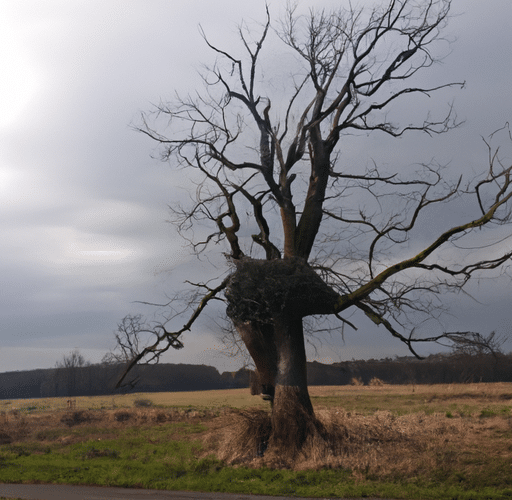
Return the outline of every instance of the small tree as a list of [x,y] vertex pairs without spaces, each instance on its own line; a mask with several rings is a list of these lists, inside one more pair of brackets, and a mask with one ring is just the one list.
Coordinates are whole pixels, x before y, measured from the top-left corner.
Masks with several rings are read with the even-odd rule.
[[141,314],[135,315],[127,315],[118,323],[117,328],[114,332],[115,343],[114,348],[103,356],[102,363],[109,364],[124,364],[130,361],[139,354],[144,348],[142,336],[144,331],[144,321]]
[[[102,363],[108,365],[118,365],[122,367],[131,366],[132,360],[136,359],[143,353],[147,357],[147,338],[148,334],[152,335],[157,328],[154,324],[150,327],[147,326],[145,320],[141,314],[131,315],[130,314],[125,316],[117,326],[117,328],[114,332],[115,343],[114,348],[103,356]],[[135,377],[123,384],[123,388],[128,389],[133,389],[142,377],[140,373]],[[153,357],[148,361],[159,361],[160,352],[157,356]],[[172,345],[176,350],[183,345],[179,342]],[[169,349],[171,345],[169,342]]]
[[[307,389],[303,318],[330,315],[342,325],[356,326],[342,315],[356,308],[414,352],[414,343],[450,338],[448,334],[417,337],[414,324],[443,307],[438,295],[462,290],[474,275],[503,269],[512,253],[496,244],[494,254],[488,248],[485,255],[465,250],[460,241],[485,238],[487,233],[510,223],[511,167],[500,164],[497,152],[490,149],[490,164],[481,177],[464,185],[461,178],[450,183],[443,167],[430,163],[413,172],[385,172],[376,166],[361,172],[343,162],[340,152],[350,135],[380,133],[393,137],[416,131],[430,135],[444,133],[459,125],[450,105],[445,116],[420,118],[417,123],[401,125],[390,120],[387,113],[399,102],[433,95],[450,86],[462,87],[464,83],[442,83],[433,87],[418,86],[420,74],[436,63],[450,9],[450,0],[391,0],[372,9],[345,7],[299,15],[296,7],[288,7],[283,18],[274,26],[267,8],[267,20],[258,33],[242,25],[239,31],[242,54],[218,47],[203,34],[206,44],[218,58],[204,76],[204,92],[158,106],[154,123],[151,115],[143,115],[140,130],[162,146],[162,158],[183,170],[197,186],[192,206],[173,208],[175,226],[190,242],[197,255],[222,242],[231,267],[229,275],[215,283],[196,283],[197,299],[189,303],[192,312],[183,327],[171,328],[172,321],[158,325],[153,342],[133,358],[128,368],[173,346],[181,347],[180,336],[190,328],[211,300],[225,300],[227,313],[255,363],[264,392],[273,396],[272,429],[268,449],[294,455],[310,434],[319,431]],[[415,230],[424,212],[462,196],[473,198],[477,214],[450,228],[440,227],[438,235],[422,248],[414,243]],[[272,68],[272,78],[265,77],[265,48],[274,36],[292,67]],[[455,259],[442,259],[441,250],[454,251]],[[163,131],[162,118],[169,127]]]

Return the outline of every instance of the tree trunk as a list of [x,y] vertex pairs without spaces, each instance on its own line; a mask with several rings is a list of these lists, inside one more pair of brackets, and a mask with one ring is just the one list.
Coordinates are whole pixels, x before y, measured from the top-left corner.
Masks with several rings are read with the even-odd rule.
[[303,328],[303,316],[332,313],[339,297],[314,271],[303,259],[262,260],[244,259],[236,262],[237,268],[232,275],[225,293],[228,303],[227,311],[255,363],[263,389],[270,396],[274,395],[271,421],[272,429],[268,444],[270,450],[293,457],[309,436],[321,430],[320,424],[316,421],[307,386],[307,370]]
[[284,314],[274,318],[275,341],[278,361],[274,403],[271,417],[272,431],[268,445],[277,452],[289,455],[295,455],[299,451],[309,435],[316,429],[316,421],[307,386],[307,370],[303,331],[302,318]]
[[275,385],[277,373],[277,365],[278,361],[273,329],[271,323],[263,323],[234,321],[234,325],[246,347],[256,366],[257,371],[262,394],[267,396],[273,402],[275,391]]

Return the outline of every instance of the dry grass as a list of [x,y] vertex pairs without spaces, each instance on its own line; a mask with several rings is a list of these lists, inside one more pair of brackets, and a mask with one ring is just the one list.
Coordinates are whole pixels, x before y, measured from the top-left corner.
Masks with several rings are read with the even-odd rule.
[[353,395],[363,395],[376,394],[397,395],[410,397],[411,394],[420,395],[427,397],[436,397],[440,398],[467,397],[473,399],[499,398],[512,400],[512,383],[504,382],[496,383],[447,384],[441,384],[419,385],[415,384],[403,385],[395,385],[387,384],[376,386],[355,385],[333,386],[313,386],[308,389],[312,397],[331,397],[333,396],[342,398]]
[[[381,385],[330,387],[312,387],[311,391],[318,419],[325,429],[325,433],[317,433],[308,440],[299,456],[291,460],[274,453],[263,453],[268,442],[270,427],[269,413],[261,410],[232,411],[217,418],[206,440],[209,450],[228,463],[253,467],[289,468],[296,470],[333,468],[350,469],[355,477],[376,477],[391,480],[406,477],[428,477],[436,470],[438,475],[455,471],[463,476],[478,473],[484,460],[490,463],[495,459],[512,465],[512,446],[509,441],[512,436],[512,383],[486,384],[418,386],[414,387]],[[375,406],[375,400],[384,402],[379,406],[399,405],[393,411],[378,409],[369,412],[367,402]],[[362,411],[348,411],[342,408],[348,401],[348,406],[359,406]]]
[[483,383],[479,384],[414,385],[350,386],[333,386],[313,387],[310,392],[315,409],[342,407],[345,411],[361,413],[368,416],[372,415],[377,411],[389,411],[396,416],[412,413],[424,412],[428,414],[450,412],[454,415],[459,416],[479,415],[481,411],[488,410],[497,413],[512,407],[512,383]]
[[369,385],[372,386],[381,386],[385,385],[385,382],[380,379],[376,377],[374,377],[370,380]]
[[[25,415],[16,412],[2,413],[0,417],[0,444],[7,444],[34,441],[40,442],[58,441],[65,445],[76,443],[84,439],[90,439],[94,429],[98,429],[98,434],[104,438],[105,430],[113,430],[129,427],[153,426],[169,422],[188,422],[192,423],[207,422],[219,414],[219,411],[211,410],[157,409],[135,408],[133,409],[103,410],[99,411],[90,410],[56,411]],[[87,433],[81,433],[79,429],[87,429]]]
[[[393,406],[402,406],[399,399],[410,400],[416,404],[410,406],[417,411],[417,404],[432,405],[439,402],[455,401],[461,404],[475,405],[490,402],[512,403],[512,383],[476,384],[396,385],[374,385],[364,386],[361,381],[361,385],[331,386],[313,386],[308,388],[315,407],[342,407],[348,410],[365,411],[362,407],[354,403],[373,398],[378,402],[378,409],[386,409],[385,400],[391,398]],[[225,390],[153,393],[136,393],[123,395],[101,396],[88,396],[76,397],[76,408],[89,410],[100,409],[132,408],[137,400],[147,400],[157,407],[165,407],[221,408],[225,407],[236,408],[268,408],[268,403],[262,401],[260,397],[251,395],[248,389],[231,389]],[[35,398],[18,400],[0,400],[0,413],[15,410],[23,412],[30,411],[66,411],[68,398]]]
[[359,377],[352,377],[351,382],[350,380],[350,385],[353,386],[364,386],[364,384],[361,378]]
[[[149,426],[174,421],[202,422],[208,429],[202,436],[206,446],[206,451],[231,464],[252,467],[290,468],[295,470],[335,468],[350,469],[354,478],[378,478],[389,482],[398,478],[429,477],[443,482],[443,474],[477,475],[493,461],[498,464],[512,465],[512,384],[484,384],[433,386],[373,386],[311,387],[311,392],[317,417],[325,429],[308,440],[299,456],[291,462],[269,451],[265,453],[270,431],[268,404],[249,394],[249,389],[200,393],[135,394],[130,396],[131,400],[149,399],[155,404],[188,403],[192,408],[128,407],[98,411],[80,407],[87,398],[77,398],[77,410],[36,412],[6,411],[0,412],[0,444],[28,441],[58,441],[64,445],[81,440],[80,428],[116,429],[131,426]],[[259,408],[233,408],[242,401],[258,402]],[[232,408],[223,407],[229,402]],[[98,400],[92,407],[98,407]]]
[[[145,400],[149,401],[153,406],[164,407],[221,408],[227,406],[234,408],[261,407],[269,406],[258,396],[251,396],[248,389],[231,389],[223,390],[180,392],[146,393],[135,393],[122,395],[100,396],[84,396],[76,397],[76,408],[91,410],[101,409],[130,408],[134,406],[136,401]],[[9,411],[14,409],[20,411],[66,411],[68,398],[35,398],[33,399],[9,400],[0,400],[0,411]]]
[[326,429],[325,435],[316,434],[308,440],[299,456],[290,461],[278,453],[261,453],[265,450],[270,428],[270,419],[268,413],[261,411],[234,411],[217,418],[205,439],[209,452],[214,452],[218,458],[234,465],[242,465],[255,468],[266,467],[298,470],[331,468],[336,469],[351,469],[355,478],[376,477],[392,480],[407,477],[429,476],[435,470],[456,470],[462,473],[475,473],[484,458],[498,457],[512,464],[512,446],[509,440],[500,438],[512,435],[512,419],[498,416],[483,418],[476,417],[450,418],[443,414],[428,415],[424,413],[413,414],[397,417],[388,412],[376,412],[372,417],[332,409],[317,411],[317,417]]

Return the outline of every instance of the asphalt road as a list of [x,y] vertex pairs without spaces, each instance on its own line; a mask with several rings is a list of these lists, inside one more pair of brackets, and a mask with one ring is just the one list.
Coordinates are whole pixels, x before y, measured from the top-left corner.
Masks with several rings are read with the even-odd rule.
[[[256,500],[290,500],[290,497],[283,497],[241,494],[202,492],[174,491],[122,488],[99,487],[94,486],[55,485],[39,484],[0,484],[0,497],[13,498],[21,498],[25,500],[133,500],[141,499],[154,500]],[[304,500],[322,500],[317,498],[300,497]],[[373,500],[368,498],[364,500]]]

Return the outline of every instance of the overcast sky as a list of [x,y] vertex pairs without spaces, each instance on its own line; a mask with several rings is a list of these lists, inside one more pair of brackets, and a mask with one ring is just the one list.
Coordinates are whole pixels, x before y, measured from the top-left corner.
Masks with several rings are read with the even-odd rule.
[[[179,289],[188,269],[208,273],[208,262],[197,262],[169,224],[167,205],[184,194],[176,188],[177,178],[170,168],[151,157],[155,147],[148,138],[133,130],[141,111],[151,109],[151,104],[173,97],[174,90],[189,92],[200,86],[197,70],[214,59],[198,33],[199,23],[218,45],[233,46],[237,25],[243,18],[264,21],[264,2],[185,0],[84,0],[0,0],[0,278],[0,371],[53,367],[61,357],[77,347],[90,362],[98,362],[113,345],[113,329],[126,313],[149,312],[135,301],[161,301]],[[389,151],[376,150],[379,140],[358,141],[349,154],[359,157],[362,153],[378,160],[383,155],[400,155],[400,163],[426,161],[435,156],[459,169],[478,172],[485,168],[486,153],[482,138],[512,119],[512,68],[510,52],[512,45],[512,3],[508,0],[453,0],[452,9],[457,16],[450,23],[445,34],[458,38],[446,60],[426,73],[429,82],[467,81],[466,90],[444,94],[442,104],[453,98],[458,115],[467,122],[444,138],[429,141],[404,138]],[[504,279],[474,287],[480,303],[454,300],[449,328],[510,334],[512,286]],[[325,362],[407,354],[406,348],[363,320],[358,332],[345,332],[345,343],[333,336],[309,358]],[[171,352],[165,361],[210,364],[222,370],[237,370],[242,361],[224,357],[213,326],[204,323],[185,337],[185,350]],[[278,13],[284,2],[270,2],[271,12]]]

